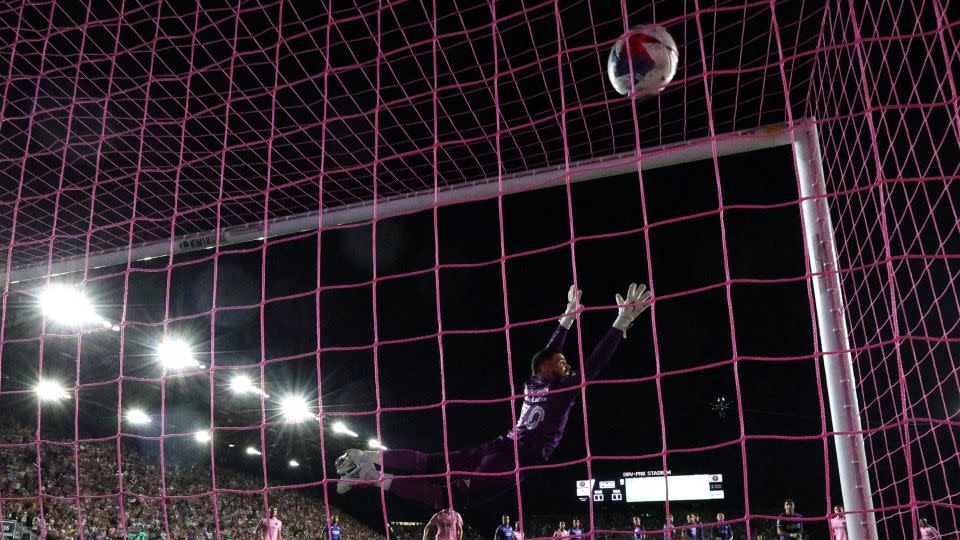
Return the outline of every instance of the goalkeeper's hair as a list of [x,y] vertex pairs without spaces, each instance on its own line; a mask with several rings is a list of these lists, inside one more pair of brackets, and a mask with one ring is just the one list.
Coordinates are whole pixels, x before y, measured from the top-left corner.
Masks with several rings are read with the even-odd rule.
[[540,366],[544,363],[552,359],[557,354],[563,352],[558,348],[552,347],[539,350],[533,356],[531,360],[531,373],[537,376]]

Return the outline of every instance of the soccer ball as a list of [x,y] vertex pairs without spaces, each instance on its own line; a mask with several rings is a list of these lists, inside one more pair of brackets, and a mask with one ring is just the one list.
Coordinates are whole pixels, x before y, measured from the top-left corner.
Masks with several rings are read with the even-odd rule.
[[615,90],[623,96],[634,92],[640,97],[652,96],[660,92],[673,78],[677,69],[679,55],[675,41],[663,26],[656,25],[641,25],[633,28],[613,44],[608,59],[608,76]]

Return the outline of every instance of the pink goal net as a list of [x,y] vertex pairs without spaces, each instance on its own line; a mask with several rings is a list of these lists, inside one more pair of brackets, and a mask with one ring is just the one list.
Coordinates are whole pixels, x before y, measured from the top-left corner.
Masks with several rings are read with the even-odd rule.
[[[236,539],[239,518],[273,505],[301,509],[320,525],[298,531],[311,537],[342,507],[392,537],[410,510],[397,506],[386,476],[360,494],[339,495],[335,458],[349,447],[412,447],[442,455],[443,467],[428,474],[459,508],[455,450],[508,431],[518,421],[530,356],[554,327],[570,282],[587,292],[565,352],[583,360],[618,311],[612,297],[632,281],[648,283],[654,300],[600,378],[580,383],[564,443],[549,462],[525,467],[515,446],[513,470],[486,474],[511,478],[512,489],[482,510],[518,512],[532,539],[534,516],[551,514],[551,481],[574,502],[574,480],[606,478],[628,471],[724,475],[723,501],[697,506],[670,494],[622,508],[588,494],[580,511],[587,534],[633,534],[632,524],[609,515],[643,511],[647,530],[663,530],[665,514],[700,513],[705,524],[724,508],[727,522],[754,538],[774,528],[785,498],[796,498],[807,530],[823,530],[844,500],[824,357],[802,207],[813,200],[827,203],[837,261],[823,272],[838,283],[854,397],[862,442],[871,509],[858,509],[846,519],[874,521],[879,538],[917,538],[924,522],[946,535],[960,532],[960,300],[958,296],[960,135],[960,21],[950,0],[849,2],[840,0],[591,2],[378,1],[357,3],[244,0],[200,6],[164,1],[72,2],[23,0],[0,5],[0,277],[0,411],[0,500],[0,518],[12,522],[26,511],[64,536],[88,533],[92,523],[121,535],[155,529],[169,538],[198,531]],[[666,27],[678,45],[676,77],[655,97],[638,99],[613,92],[605,71],[609,48],[628,28],[651,21]],[[826,193],[804,198],[797,143],[813,132]],[[74,291],[72,321],[43,310],[49,290]],[[378,518],[352,510],[350,496],[376,505]]]

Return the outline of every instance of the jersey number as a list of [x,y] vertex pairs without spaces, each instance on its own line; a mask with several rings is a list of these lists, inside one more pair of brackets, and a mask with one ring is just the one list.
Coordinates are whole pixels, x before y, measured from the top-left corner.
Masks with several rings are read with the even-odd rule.
[[522,411],[521,410],[522,423],[525,428],[532,431],[536,429],[543,419],[546,414],[541,406],[534,406]]

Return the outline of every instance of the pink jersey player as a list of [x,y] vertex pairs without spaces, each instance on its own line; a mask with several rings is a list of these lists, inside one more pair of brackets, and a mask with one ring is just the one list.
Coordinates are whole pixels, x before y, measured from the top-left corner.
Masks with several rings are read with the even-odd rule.
[[269,509],[269,517],[262,519],[258,526],[258,537],[264,540],[282,540],[282,522],[277,518],[278,510],[274,507]]
[[937,540],[941,538],[941,536],[938,530],[929,524],[927,519],[924,518],[920,520],[920,540]]
[[521,523],[518,520],[514,525],[514,529],[513,540],[524,540],[524,534],[522,531]]
[[830,540],[848,540],[845,515],[843,514],[844,510],[842,506],[835,506],[834,509],[835,516],[829,520],[830,536]]
[[463,521],[461,515],[451,508],[444,508],[435,514],[428,523],[424,531],[424,540],[428,540],[428,531],[432,528],[436,528],[435,540],[460,540],[462,536]]
[[837,516],[830,519],[831,540],[848,540],[845,517]]

